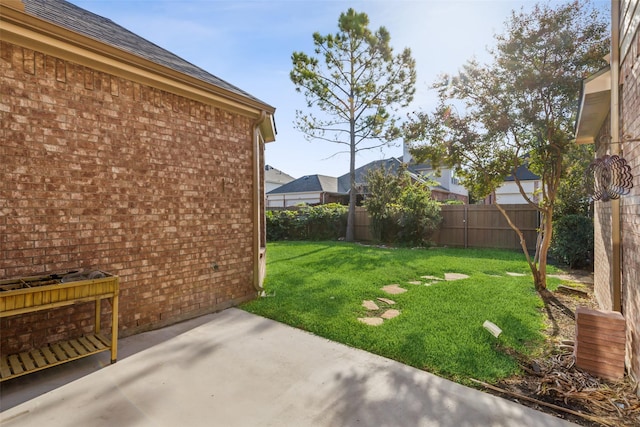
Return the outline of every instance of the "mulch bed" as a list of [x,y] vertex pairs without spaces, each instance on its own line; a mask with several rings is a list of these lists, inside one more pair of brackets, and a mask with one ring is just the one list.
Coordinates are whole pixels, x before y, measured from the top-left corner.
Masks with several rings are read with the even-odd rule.
[[[554,292],[548,292],[544,295],[545,305],[544,310],[547,323],[547,338],[545,348],[541,356],[534,358],[527,357],[507,348],[501,348],[519,361],[523,374],[502,381],[494,385],[480,383],[486,390],[522,404],[584,426],[640,426],[640,399],[636,393],[636,386],[627,377],[616,383],[592,376],[574,366],[573,341],[575,337],[575,311],[578,306],[597,307],[593,293],[593,284],[586,283],[577,288],[586,290],[587,294],[564,289]],[[573,279],[579,281],[579,276]]]

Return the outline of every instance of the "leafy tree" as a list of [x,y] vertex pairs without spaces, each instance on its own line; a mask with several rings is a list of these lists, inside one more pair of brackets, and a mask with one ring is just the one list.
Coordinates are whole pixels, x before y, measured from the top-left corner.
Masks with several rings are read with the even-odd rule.
[[369,170],[366,177],[367,187],[367,193],[364,204],[372,220],[373,232],[381,241],[415,245],[426,245],[433,232],[438,226],[441,220],[439,203],[432,199],[429,185],[433,182],[414,179],[408,174],[405,166],[396,171],[383,168]]
[[364,204],[372,220],[372,230],[376,239],[387,242],[393,241],[397,232],[394,220],[395,205],[400,197],[404,186],[408,184],[410,179],[404,172],[396,173],[389,169],[382,167],[375,169],[370,169],[365,178],[367,189]]
[[587,217],[592,217],[590,197],[585,182],[585,174],[588,167],[594,158],[594,144],[585,144],[583,145],[574,145],[565,157],[565,174],[558,189],[557,202],[554,211],[554,219],[559,219],[567,215],[579,215]]
[[399,228],[398,241],[414,245],[428,245],[432,235],[439,225],[441,220],[439,203],[431,198],[431,192],[428,185],[424,182],[415,181],[411,181],[403,189],[398,201],[397,222]]
[[428,142],[411,150],[417,161],[430,160],[434,166],[444,164],[454,168],[474,197],[482,198],[490,194],[525,161],[533,172],[540,176],[542,184],[538,203],[527,196],[517,176],[515,181],[528,203],[540,211],[542,219],[533,258],[528,252],[524,237],[501,206],[497,206],[517,234],[534,277],[537,291],[545,291],[547,258],[552,236],[552,220],[561,181],[565,175],[565,156],[574,144],[573,137],[581,79],[605,65],[604,56],[608,52],[607,23],[598,11],[577,0],[552,9],[549,5],[535,5],[529,13],[514,11],[506,24],[505,34],[496,36],[496,48],[490,51],[494,61],[486,66],[470,59],[456,76],[441,76],[434,85],[439,95],[439,105],[433,113],[416,113],[413,122],[406,127],[407,139]]
[[[388,144],[399,137],[396,113],[399,108],[405,107],[412,101],[416,77],[414,60],[408,47],[394,57],[389,32],[383,26],[374,32],[369,29],[369,20],[366,14],[350,10],[341,14],[338,23],[339,30],[336,34],[323,36],[316,32],[313,36],[315,48],[314,57],[298,51],[292,54],[293,69],[289,75],[298,92],[304,93],[309,111],[297,111],[295,127],[304,133],[307,139],[319,139],[347,146],[350,157],[350,193],[346,237],[346,241],[353,241],[357,191],[355,177],[355,160],[357,152],[375,148]],[[312,108],[319,110],[319,114],[312,112]]]

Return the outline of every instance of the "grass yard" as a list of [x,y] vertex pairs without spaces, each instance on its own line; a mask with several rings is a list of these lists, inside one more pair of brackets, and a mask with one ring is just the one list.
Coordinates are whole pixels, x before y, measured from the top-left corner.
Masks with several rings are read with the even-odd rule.
[[[496,341],[527,354],[535,353],[543,341],[542,301],[535,291],[524,256],[512,251],[441,248],[423,249],[395,249],[370,247],[342,242],[278,242],[268,244],[265,290],[268,296],[246,303],[242,308],[250,312],[306,330],[320,336],[393,359],[463,383],[470,377],[490,382],[518,372],[517,362],[496,348]],[[377,326],[364,325],[358,318],[378,315],[387,308],[399,309],[400,315]],[[470,278],[453,281],[439,281],[427,287],[422,276],[444,277],[445,273],[463,273]],[[502,327],[502,334],[497,341],[482,325],[486,319]],[[397,295],[386,294],[381,287],[395,283],[408,291]],[[362,306],[364,300],[376,300],[381,310],[371,311]],[[391,307],[379,301],[378,297],[388,298],[396,302]],[[524,273],[522,277],[507,276],[505,272]],[[423,284],[409,284],[419,280]]]

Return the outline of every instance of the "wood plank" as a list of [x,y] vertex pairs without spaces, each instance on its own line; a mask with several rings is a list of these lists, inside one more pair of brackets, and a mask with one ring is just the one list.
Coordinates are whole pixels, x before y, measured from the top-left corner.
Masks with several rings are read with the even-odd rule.
[[618,356],[625,357],[625,347],[621,345],[610,345],[604,346],[594,343],[586,341],[576,341],[575,346],[582,352],[595,354],[602,355],[609,355],[609,354]]
[[2,311],[7,310],[5,311],[13,310],[15,307],[15,297],[10,295],[8,295],[3,298],[5,302],[5,309]]
[[19,295],[16,295],[15,300],[15,308],[20,308],[25,307],[25,295],[23,294]]
[[64,341],[60,343],[60,345],[67,355],[72,358],[78,356],[77,352],[73,349],[69,343],[70,342],[64,342]]
[[576,342],[585,342],[596,343],[606,345],[616,344],[624,346],[626,343],[626,336],[623,334],[612,333],[606,334],[599,333],[595,331],[584,329],[578,329],[576,336]]
[[69,341],[68,342],[72,348],[76,351],[78,356],[80,356],[84,355],[88,353],[87,349],[78,341],[74,339]]
[[30,352],[30,356],[34,361],[38,368],[46,367],[48,364],[40,349],[35,349]]
[[58,358],[56,358],[56,356],[51,350],[49,346],[47,346],[40,349],[46,360],[47,364],[52,364],[58,362]]
[[79,338],[78,339],[78,340],[83,346],[85,348],[92,353],[100,349],[96,347],[96,346],[87,339],[88,338],[84,336]]
[[24,370],[17,355],[14,354],[9,356],[9,364],[14,375],[17,374],[24,372]]
[[111,344],[110,340],[103,336],[104,335],[96,334],[95,337],[101,342],[102,342],[105,347],[110,348]]
[[68,356],[60,345],[61,344],[52,344],[50,347],[53,351],[58,361],[63,361],[69,359],[69,356]]
[[11,371],[8,362],[8,357],[4,356],[0,358],[0,378],[7,378],[11,376]]
[[33,294],[31,293],[27,293],[29,294],[25,294],[25,307],[32,307],[34,304]]
[[20,360],[26,371],[30,371],[35,370],[36,367],[31,358],[28,352],[23,352],[18,355]]
[[93,346],[99,349],[102,349],[106,346],[94,335],[87,335],[86,338]]

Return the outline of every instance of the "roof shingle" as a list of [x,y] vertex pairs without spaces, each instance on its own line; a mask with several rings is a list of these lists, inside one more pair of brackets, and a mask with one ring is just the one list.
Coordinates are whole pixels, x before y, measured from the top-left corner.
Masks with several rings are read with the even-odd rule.
[[110,20],[81,8],[63,0],[22,0],[25,6],[25,12],[29,14],[85,36],[102,42],[158,64],[242,96],[265,105],[269,105],[254,96],[196,66],[132,32]]

